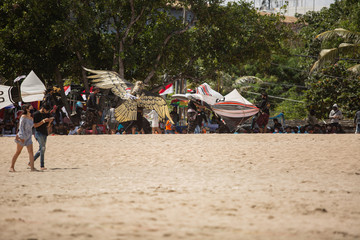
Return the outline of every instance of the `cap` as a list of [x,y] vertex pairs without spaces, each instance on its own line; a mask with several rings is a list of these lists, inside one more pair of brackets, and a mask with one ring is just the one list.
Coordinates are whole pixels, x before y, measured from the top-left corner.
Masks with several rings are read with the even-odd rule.
[[335,104],[331,107],[336,108],[338,108],[338,106],[339,105]]

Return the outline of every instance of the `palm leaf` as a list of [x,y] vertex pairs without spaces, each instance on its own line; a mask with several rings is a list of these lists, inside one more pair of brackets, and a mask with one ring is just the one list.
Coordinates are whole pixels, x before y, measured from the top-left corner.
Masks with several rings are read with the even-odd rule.
[[348,70],[356,74],[356,75],[360,75],[360,64],[356,64],[358,65],[353,66],[350,68]]
[[343,38],[348,41],[350,41],[356,44],[359,44],[360,42],[360,33],[358,32],[353,32],[342,28],[338,28],[336,29],[324,32],[316,36],[316,39],[318,39],[322,41],[327,40],[328,40],[337,36],[339,36]]
[[331,61],[329,62],[334,62],[338,59],[339,53],[339,49],[337,48],[334,48],[330,49],[324,49],[320,52],[320,56],[318,61],[315,62],[310,71],[310,74],[317,69],[322,67],[325,63]]
[[343,43],[342,42],[339,46],[339,53],[342,54],[346,55],[348,54],[352,54],[358,52],[360,53],[360,44]]

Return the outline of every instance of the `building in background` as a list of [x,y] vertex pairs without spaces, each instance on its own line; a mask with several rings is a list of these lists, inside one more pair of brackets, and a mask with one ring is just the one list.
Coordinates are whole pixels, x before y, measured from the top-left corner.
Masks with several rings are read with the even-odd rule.
[[[273,13],[281,13],[287,16],[295,16],[296,13],[300,14],[304,14],[308,11],[320,11],[324,7],[328,7],[336,0],[245,0],[254,4],[255,8],[261,11]],[[232,0],[227,0],[226,3],[231,2],[237,2]],[[285,7],[286,4],[288,4],[286,8]]]

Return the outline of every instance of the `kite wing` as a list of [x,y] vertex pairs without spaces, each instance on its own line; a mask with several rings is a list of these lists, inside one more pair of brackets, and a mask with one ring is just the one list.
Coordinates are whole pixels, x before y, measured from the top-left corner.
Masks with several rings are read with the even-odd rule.
[[44,97],[44,95],[46,88],[45,86],[35,73],[31,71],[24,80],[21,84],[20,87],[21,97],[24,102],[42,101]]
[[139,98],[135,99],[128,99],[123,102],[120,106],[115,109],[115,115],[118,122],[124,122],[137,120],[137,107],[142,108],[150,110],[155,110],[158,114],[160,119],[164,119],[167,117],[172,122],[173,122],[168,109],[166,102],[162,97],[156,96],[152,96],[144,95]]
[[212,105],[212,110],[216,113],[221,116],[228,126],[231,131],[235,130],[237,126],[243,123],[252,116],[258,113],[259,109],[254,105],[247,100],[235,89],[224,97],[224,101],[220,101]]
[[200,101],[205,106],[209,108],[223,119],[231,131],[235,130],[237,126],[243,123],[252,116],[256,114],[259,110],[257,107],[247,100],[235,89],[224,97],[219,93],[213,90],[208,84],[204,83],[196,89],[196,94],[176,94],[171,97],[179,99],[195,100]]
[[138,107],[140,107],[151,110],[155,110],[158,114],[160,119],[165,121],[166,117],[173,123],[174,123],[170,115],[167,105],[166,101],[161,97],[159,96],[145,95],[136,100],[138,103]]
[[93,74],[94,75],[88,76],[88,77],[95,86],[100,88],[103,89],[111,89],[112,92],[116,95],[123,99],[127,99],[128,98],[128,94],[126,90],[129,88],[133,88],[134,85],[131,83],[122,78],[121,78],[119,74],[113,71],[99,70],[93,70],[85,68],[83,68],[87,71]]
[[19,98],[19,93],[18,89],[10,86],[0,85],[0,109],[1,109],[8,106],[20,101],[21,101],[20,96]]
[[137,104],[135,100],[129,99],[127,100],[126,100],[119,106],[115,109],[115,114],[116,120],[120,123],[129,121],[133,121],[137,119]]

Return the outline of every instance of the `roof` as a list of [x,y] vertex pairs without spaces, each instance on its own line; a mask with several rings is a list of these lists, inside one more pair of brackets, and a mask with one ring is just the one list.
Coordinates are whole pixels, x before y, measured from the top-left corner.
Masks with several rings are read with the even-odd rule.
[[[282,20],[282,22],[287,23],[295,23],[298,19],[296,17],[290,16],[283,16],[286,18]],[[275,13],[272,13],[260,11],[259,14],[262,15],[270,15]]]

